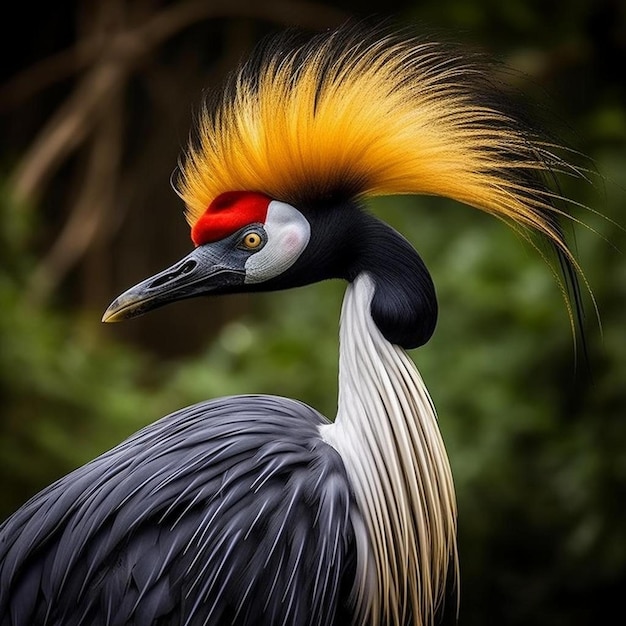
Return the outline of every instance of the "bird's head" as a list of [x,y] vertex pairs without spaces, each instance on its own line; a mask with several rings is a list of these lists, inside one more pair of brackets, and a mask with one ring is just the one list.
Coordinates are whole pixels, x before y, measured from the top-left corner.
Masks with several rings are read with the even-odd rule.
[[[195,247],[192,252],[169,268],[135,286],[117,298],[105,313],[105,321],[116,321],[132,317],[173,301],[201,295],[267,290],[291,287],[326,278],[335,271],[340,271],[339,263],[333,262],[333,252],[342,246],[343,235],[336,230],[330,232],[319,224],[314,224],[311,215],[285,202],[273,199],[262,192],[244,191],[230,191],[218,195],[194,224],[191,230],[191,237]],[[313,249],[319,251],[323,246],[330,254],[321,254],[318,264],[311,258]],[[320,239],[326,239],[326,246],[320,245]],[[336,239],[335,245],[328,239]]]
[[338,277],[351,280],[363,270],[373,274],[377,288],[372,304],[372,316],[387,339],[409,348],[425,343],[434,330],[437,308],[434,287],[422,260],[404,238],[362,208],[368,195],[419,194],[446,196],[504,219],[523,232],[536,231],[552,244],[568,276],[575,276],[578,268],[556,219],[564,208],[554,208],[558,195],[545,183],[558,170],[576,171],[554,155],[554,145],[545,143],[501,106],[490,76],[474,62],[439,45],[401,34],[351,24],[302,41],[289,34],[268,41],[230,78],[221,94],[206,102],[196,132],[181,163],[176,189],[184,202],[195,250],[171,267],[126,291],[113,302],[102,319],[110,322],[129,318],[173,301],[201,295],[282,289]]
[[[434,331],[437,309],[434,288],[427,270],[417,253],[401,235],[368,213],[355,201],[333,202],[324,207],[300,208],[258,192],[236,191],[221,193],[192,226],[191,235],[195,248],[186,256],[170,267],[136,285],[119,296],[108,308],[103,319],[108,322],[131,318],[171,302],[197,296],[285,289],[333,278],[351,280],[363,271],[371,272],[378,287],[372,306],[373,317],[389,340],[408,348],[424,344]],[[396,297],[389,297],[388,289],[395,289]],[[398,297],[398,291],[404,291],[403,297]]]

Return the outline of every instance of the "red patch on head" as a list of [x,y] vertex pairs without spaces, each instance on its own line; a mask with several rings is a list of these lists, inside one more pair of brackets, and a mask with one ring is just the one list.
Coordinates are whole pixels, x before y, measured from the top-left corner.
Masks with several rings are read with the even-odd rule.
[[267,211],[271,198],[262,193],[245,191],[232,191],[223,193],[213,200],[205,212],[192,227],[191,236],[193,243],[197,246],[220,240],[235,232],[248,224],[265,222]]

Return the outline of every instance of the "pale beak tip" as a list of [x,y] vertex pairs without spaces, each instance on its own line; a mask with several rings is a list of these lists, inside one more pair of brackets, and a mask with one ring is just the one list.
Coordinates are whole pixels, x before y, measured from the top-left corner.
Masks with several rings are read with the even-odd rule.
[[120,299],[118,298],[113,301],[105,311],[102,317],[102,322],[107,323],[119,322],[130,316],[124,313],[128,313],[128,307],[120,306]]
[[104,312],[101,322],[106,323],[110,323],[115,322],[120,320],[116,318],[115,312],[108,309]]

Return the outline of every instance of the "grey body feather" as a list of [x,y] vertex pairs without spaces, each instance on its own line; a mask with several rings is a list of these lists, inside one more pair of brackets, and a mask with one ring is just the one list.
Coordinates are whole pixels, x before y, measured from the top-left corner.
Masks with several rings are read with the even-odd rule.
[[348,511],[355,509],[342,460],[337,452],[320,438],[318,427],[328,421],[303,403],[273,396],[241,396],[214,400],[180,410],[143,429],[123,443],[41,491],[0,527],[0,624],[25,626],[174,625],[291,626],[349,624],[345,603],[354,580],[353,531]]

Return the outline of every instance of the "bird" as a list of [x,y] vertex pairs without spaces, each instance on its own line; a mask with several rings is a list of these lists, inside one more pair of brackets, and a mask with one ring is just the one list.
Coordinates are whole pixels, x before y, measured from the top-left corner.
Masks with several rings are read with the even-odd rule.
[[227,77],[221,89],[207,92],[173,176],[174,193],[182,203],[193,246],[187,256],[115,297],[102,320],[120,322],[182,299],[286,290],[328,280],[343,280],[346,286],[339,324],[339,378],[336,416],[330,419],[297,399],[257,394],[212,398],[162,417],[32,497],[0,526],[0,622],[2,626],[156,625],[215,626],[427,626],[440,619],[450,588],[458,609],[460,561],[457,544],[457,509],[454,480],[434,403],[409,351],[424,346],[435,332],[439,307],[433,278],[413,244],[369,209],[368,200],[377,196],[416,195],[445,197],[503,220],[535,247],[556,271],[572,319],[578,315],[580,265],[564,235],[573,203],[554,186],[557,176],[581,172],[557,152],[559,147],[518,114],[481,57],[401,28],[349,22],[313,35],[290,29],[270,35]]

